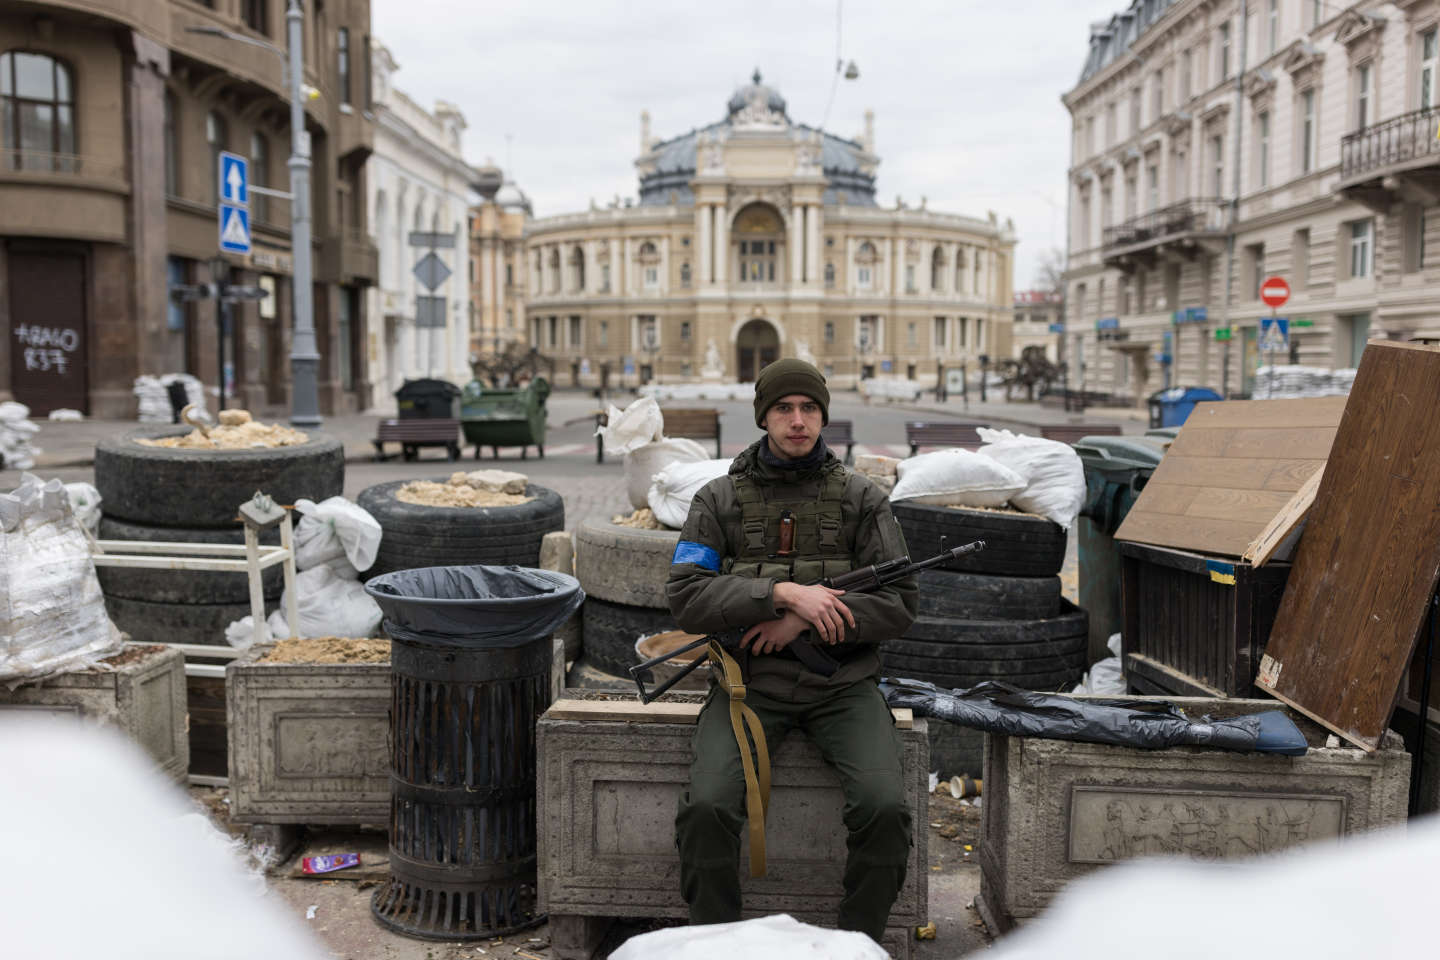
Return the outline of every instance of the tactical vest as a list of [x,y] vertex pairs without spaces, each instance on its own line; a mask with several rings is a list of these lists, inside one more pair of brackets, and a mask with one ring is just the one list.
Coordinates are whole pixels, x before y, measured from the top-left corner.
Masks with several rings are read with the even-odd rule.
[[[847,572],[852,566],[851,546],[845,539],[842,505],[848,473],[842,464],[832,461],[822,479],[819,494],[813,499],[767,499],[751,477],[744,474],[735,476],[733,481],[741,513],[741,539],[736,556],[725,558],[722,573],[812,584],[825,577]],[[779,556],[781,520],[788,513],[794,522],[793,554]],[[772,493],[785,491],[782,486],[770,486]]]

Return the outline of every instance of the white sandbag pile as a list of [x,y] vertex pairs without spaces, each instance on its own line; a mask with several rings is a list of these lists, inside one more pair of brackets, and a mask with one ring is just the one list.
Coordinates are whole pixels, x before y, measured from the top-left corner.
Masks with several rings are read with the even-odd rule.
[[1357,371],[1353,368],[1331,369],[1296,365],[1259,366],[1256,372],[1253,393],[1255,399],[1279,399],[1310,398],[1348,395]]
[[36,457],[42,450],[30,442],[40,427],[29,419],[30,411],[26,405],[11,401],[0,402],[0,468],[9,469],[28,470],[34,467]]
[[891,501],[910,501],[932,505],[995,508],[1004,506],[1012,497],[1025,489],[1026,483],[1022,476],[999,462],[978,453],[958,448],[947,448],[909,458],[897,464],[897,481],[890,496]]
[[706,450],[696,441],[685,438],[666,438],[663,432],[663,415],[655,398],[643,395],[622,411],[612,405],[608,410],[607,425],[597,428],[597,434],[602,437],[606,450],[623,455],[627,494],[632,506],[637,509],[649,506],[649,492],[654,478],[671,464],[703,462],[709,458]]
[[683,527],[693,498],[705,484],[728,473],[733,459],[711,459],[698,462],[683,462],[672,463],[656,474],[648,491],[647,502],[656,519],[665,526],[677,529]]
[[133,392],[137,398],[140,422],[173,423],[174,415],[168,389],[172,383],[180,382],[184,385],[187,401],[203,412],[205,405],[204,389],[200,381],[192,375],[183,373],[171,373],[158,377],[143,375],[135,379]]
[[[293,535],[296,565],[297,616],[296,635],[303,637],[374,637],[379,629],[383,613],[373,599],[366,593],[359,574],[373,566],[382,537],[382,528],[369,512],[339,495],[317,503],[307,499],[296,500],[296,512],[302,515]],[[228,625],[225,638],[231,645],[244,650],[254,641],[253,617],[247,616]],[[286,616],[289,592],[283,593],[279,607],[266,621],[265,639],[292,635]]]
[[916,380],[893,378],[872,378],[861,380],[859,384],[859,392],[865,400],[875,399],[916,401],[924,390]]
[[28,472],[14,491],[0,495],[0,682],[35,680],[58,673],[86,669],[120,650],[123,637],[108,618],[85,531],[76,517],[64,485],[57,478],[44,482]]

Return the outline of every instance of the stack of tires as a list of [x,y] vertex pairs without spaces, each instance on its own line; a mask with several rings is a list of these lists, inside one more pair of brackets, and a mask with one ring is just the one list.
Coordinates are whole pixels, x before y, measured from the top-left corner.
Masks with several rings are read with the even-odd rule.
[[678,629],[665,596],[665,584],[680,531],[639,529],[591,519],[578,526],[575,537],[576,575],[586,596],[582,614],[583,665],[602,674],[614,676],[630,684],[627,669],[640,661],[634,646],[641,637]]
[[[189,427],[151,427],[98,442],[95,455],[95,484],[102,498],[101,539],[191,543],[241,544],[245,541],[237,510],[259,490],[286,506],[303,497],[318,501],[342,493],[344,482],[344,452],[339,440],[312,433],[306,443],[287,447],[223,450],[182,449],[141,445],[137,440],[189,434]],[[231,573],[101,567],[96,569],[112,621],[137,641],[156,640],[197,644],[224,644],[226,625],[250,614],[248,577]],[[264,572],[265,599],[277,602],[282,589],[282,570],[278,564]],[[278,543],[278,532],[273,530],[261,542]]]
[[[1059,575],[1066,553],[1066,534],[1058,524],[1032,515],[899,502],[892,505],[913,559],[923,559],[974,540],[986,540],[986,549],[920,574],[919,616],[903,637],[887,642],[882,653],[886,675],[929,681],[943,688],[967,688],[986,680],[1001,680],[1026,689],[1052,691],[1071,689],[1087,667],[1088,621],[1085,613],[1062,597]],[[981,774],[983,734],[938,722],[930,724],[931,765],[945,776]]]
[[452,507],[415,504],[397,499],[396,494],[408,481],[395,481],[371,486],[362,491],[357,502],[380,524],[383,534],[375,562],[366,578],[398,570],[437,566],[482,564],[539,567],[542,541],[547,533],[564,529],[564,502],[555,490],[533,484],[525,485],[526,502],[510,506]]

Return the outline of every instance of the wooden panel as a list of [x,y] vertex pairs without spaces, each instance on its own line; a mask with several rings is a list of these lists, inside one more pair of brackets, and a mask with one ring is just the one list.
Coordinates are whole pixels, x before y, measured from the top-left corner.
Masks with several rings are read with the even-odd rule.
[[1293,494],[1283,510],[1276,514],[1257,538],[1246,550],[1243,559],[1257,567],[1263,566],[1291,533],[1306,517],[1314,501],[1323,472],[1323,468],[1313,472],[1308,480]]
[[1344,397],[1297,400],[1207,402],[1198,404],[1116,534],[1117,539],[1239,558],[1289,502],[1290,496],[1324,465],[1344,409]]
[[1440,419],[1434,412],[1440,393],[1440,351],[1411,344],[1372,342],[1366,349],[1306,527],[1256,684],[1364,749],[1375,750],[1385,730],[1440,573]]

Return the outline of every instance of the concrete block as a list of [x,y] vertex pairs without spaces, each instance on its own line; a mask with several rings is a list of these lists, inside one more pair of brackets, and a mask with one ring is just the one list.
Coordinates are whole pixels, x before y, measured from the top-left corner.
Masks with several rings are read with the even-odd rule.
[[0,711],[27,710],[80,718],[86,722],[115,727],[133,739],[155,760],[159,771],[169,778],[183,782],[187,774],[189,751],[184,664],[183,654],[163,645],[127,643],[113,665],[72,672],[9,689],[0,684]]
[[553,531],[542,536],[538,568],[573,575],[575,567],[574,556],[574,542],[570,533],[565,531]]
[[[1325,748],[1327,731],[1292,711],[1286,711],[1306,735],[1310,750],[1303,758],[1187,747],[1157,751],[987,734],[985,751],[984,795],[980,850],[981,894],[976,903],[994,934],[1042,911],[1069,881],[1115,861],[1154,855],[1206,862],[1272,853],[1310,842],[1321,842],[1406,822],[1410,761],[1399,736],[1391,732],[1372,755],[1351,747]],[[1166,698],[1193,716],[1230,716],[1282,708],[1273,700]]]
[[231,819],[241,823],[387,824],[390,807],[389,750],[390,663],[291,664],[258,662],[270,645],[256,646],[226,667],[226,688]]
[[[557,917],[687,917],[687,909],[679,890],[679,864],[675,848],[674,822],[677,800],[688,781],[693,723],[558,720],[542,716],[537,729],[538,769],[537,819],[540,909],[550,915],[553,929]],[[742,879],[746,917],[784,912],[810,923],[833,926],[841,897],[847,833],[842,821],[843,798],[837,780],[812,742],[797,730],[773,754],[771,804],[767,824],[767,877]],[[914,927],[928,922],[928,741],[925,721],[915,721],[914,729],[901,731],[907,792],[914,821],[914,843],[904,886],[893,909],[883,945],[896,957],[909,958]],[[555,944],[562,959],[588,958],[604,925],[563,921],[575,937]],[[748,862],[748,842],[736,869]]]

